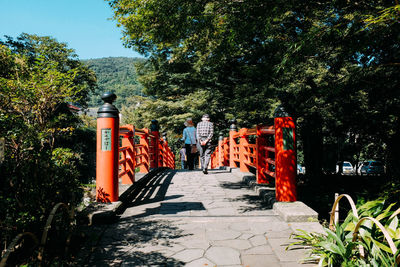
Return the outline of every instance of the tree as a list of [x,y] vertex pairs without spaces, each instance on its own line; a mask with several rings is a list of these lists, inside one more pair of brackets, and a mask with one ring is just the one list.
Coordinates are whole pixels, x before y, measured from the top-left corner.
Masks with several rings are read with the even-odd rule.
[[[198,90],[206,91],[207,103],[214,103],[208,109],[198,112],[207,112],[218,116],[212,118],[226,128],[228,119],[237,117],[242,126],[252,126],[255,122],[271,117],[275,105],[271,107],[272,101],[275,97],[268,85],[271,74],[271,64],[267,64],[265,60],[272,51],[264,44],[264,40],[259,37],[263,35],[263,23],[266,19],[265,15],[269,8],[263,1],[242,4],[237,2],[225,1],[180,1],[172,5],[170,1],[152,1],[145,4],[141,2],[119,1],[110,1],[111,6],[115,9],[115,18],[119,20],[120,24],[125,26],[125,44],[151,56],[139,79],[144,86],[144,90],[146,94],[164,98],[190,94]],[[247,24],[243,24],[243,19],[251,23],[249,32]],[[251,110],[247,109],[249,105],[258,107]],[[253,13],[250,21],[248,13]],[[251,98],[247,97],[251,91]],[[218,110],[213,109],[218,106]]]
[[82,155],[63,143],[66,138],[73,135],[80,122],[76,116],[68,109],[68,102],[85,106],[89,91],[94,90],[96,83],[94,73],[82,64],[71,49],[67,48],[66,44],[59,43],[51,37],[41,37],[34,35],[22,34],[16,41],[10,38],[0,44],[0,137],[5,138],[6,150],[5,162],[0,167],[1,179],[0,193],[1,229],[4,234],[1,241],[7,240],[20,231],[38,231],[44,224],[43,220],[55,203],[60,202],[68,202],[74,205],[79,201],[79,180],[81,176],[78,166]]
[[[345,155],[339,151],[337,160],[347,159],[354,162],[362,153],[365,158],[387,157],[391,152],[392,134],[397,131],[399,91],[398,67],[392,62],[399,62],[399,53],[397,47],[399,29],[393,25],[386,27],[366,28],[365,17],[376,12],[380,9],[383,4],[379,1],[370,2],[369,5],[359,6],[356,2],[346,3],[339,1],[324,4],[313,10],[313,14],[298,13],[297,9],[288,25],[294,25],[300,16],[306,18],[304,25],[296,25],[294,29],[285,32],[297,32],[287,38],[294,41],[286,43],[287,49],[279,68],[283,78],[277,87],[285,96],[283,100],[297,116],[304,119],[300,127],[306,130],[303,134],[303,139],[308,138],[304,135],[311,134],[313,140],[321,140],[313,143],[328,145],[346,142],[349,146]],[[319,128],[319,139],[313,135],[313,131]],[[318,162],[317,158],[312,158],[312,164]],[[317,151],[320,146],[314,146]],[[314,150],[313,155],[319,154]]]
[[399,104],[398,45],[399,31],[398,22],[367,26],[366,19],[370,16],[375,16],[389,4],[379,0],[362,5],[358,2],[330,1],[226,1],[222,0],[210,1],[165,0],[149,1],[109,0],[110,5],[114,10],[115,18],[124,30],[124,43],[150,58],[139,78],[146,93],[163,100],[169,98],[174,100],[197,91],[207,91],[206,98],[211,105],[207,112],[213,112],[215,107],[219,107],[216,118],[220,125],[229,118],[237,117],[240,125],[244,127],[267,121],[277,104],[282,103],[297,120],[300,145],[303,149],[308,172],[318,178],[325,164],[324,157],[332,147],[336,147],[334,155],[329,155],[329,159],[354,161],[362,157],[391,157],[389,163],[399,159],[393,141],[398,138]]

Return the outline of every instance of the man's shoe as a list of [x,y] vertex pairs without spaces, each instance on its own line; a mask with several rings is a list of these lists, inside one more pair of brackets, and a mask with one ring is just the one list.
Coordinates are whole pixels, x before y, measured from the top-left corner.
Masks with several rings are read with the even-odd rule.
[[208,173],[207,169],[203,169],[203,173],[205,174],[209,174]]

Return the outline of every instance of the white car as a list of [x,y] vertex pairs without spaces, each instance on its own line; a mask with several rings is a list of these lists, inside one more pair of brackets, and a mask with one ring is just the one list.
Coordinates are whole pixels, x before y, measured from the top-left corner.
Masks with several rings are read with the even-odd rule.
[[297,174],[305,174],[305,167],[304,167],[299,164],[297,164]]
[[[354,174],[354,170],[352,165],[351,163],[347,161],[342,161],[344,162],[338,162],[336,165],[336,173],[338,173],[346,175],[352,175]],[[342,168],[342,170],[339,169]]]

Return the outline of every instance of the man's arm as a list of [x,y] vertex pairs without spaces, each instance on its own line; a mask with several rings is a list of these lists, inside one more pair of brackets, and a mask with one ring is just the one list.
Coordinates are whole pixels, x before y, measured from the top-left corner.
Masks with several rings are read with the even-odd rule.
[[207,138],[207,142],[211,141],[211,140],[213,136],[213,130],[214,126],[213,128],[213,123],[210,122],[209,129],[209,134]]
[[200,124],[199,122],[196,127],[196,140],[200,140],[199,130],[200,126],[199,128]]

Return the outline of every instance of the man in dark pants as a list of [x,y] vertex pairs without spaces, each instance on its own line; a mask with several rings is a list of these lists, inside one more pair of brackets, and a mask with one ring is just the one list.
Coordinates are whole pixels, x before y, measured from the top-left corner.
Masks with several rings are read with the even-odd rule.
[[198,123],[196,129],[197,139],[198,143],[197,144],[200,155],[201,167],[204,174],[208,174],[207,170],[211,157],[212,150],[211,149],[211,141],[213,134],[213,129],[214,127],[212,122],[210,122],[210,118],[208,114],[204,114],[202,118],[202,121]]

